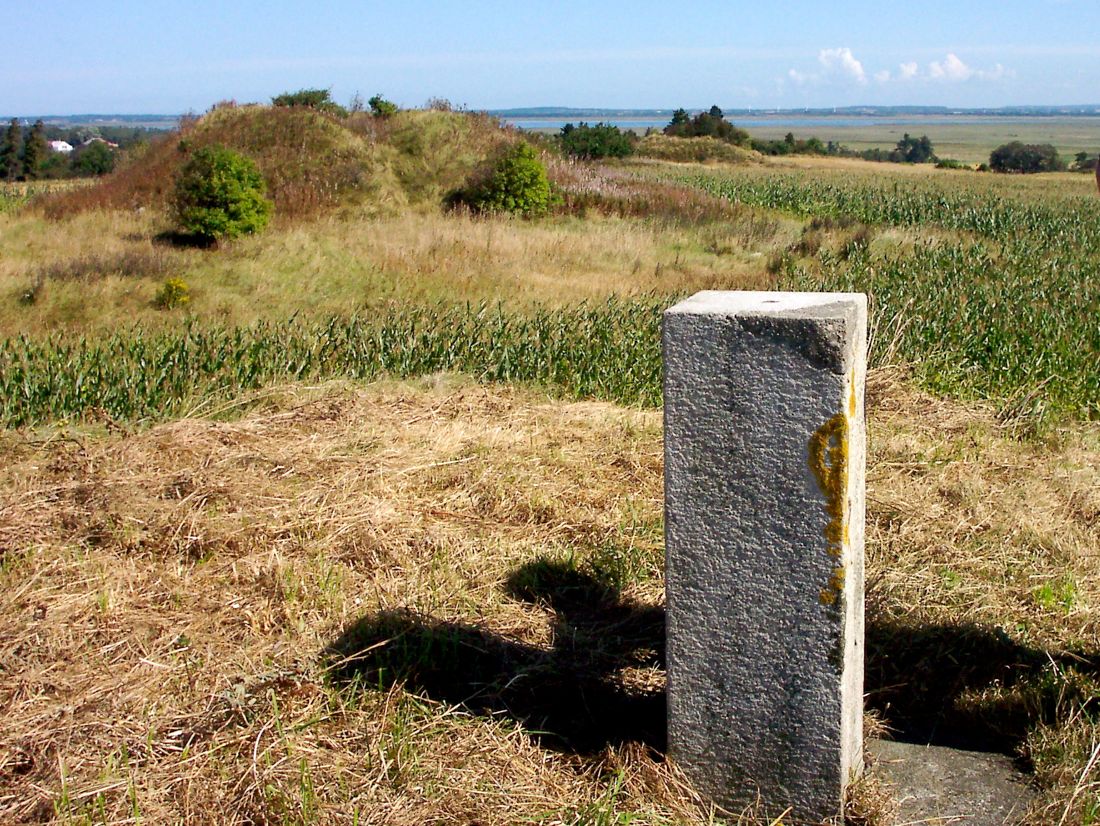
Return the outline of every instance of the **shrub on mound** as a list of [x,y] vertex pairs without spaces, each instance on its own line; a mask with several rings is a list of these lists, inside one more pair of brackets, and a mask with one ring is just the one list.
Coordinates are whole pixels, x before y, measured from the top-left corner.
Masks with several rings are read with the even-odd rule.
[[229,239],[263,230],[273,210],[273,204],[265,197],[266,187],[258,168],[251,159],[218,145],[197,150],[183,168],[176,182],[174,205],[179,224],[184,231],[207,239]]
[[542,215],[549,211],[552,203],[552,193],[546,170],[535,149],[527,142],[519,142],[510,147],[479,175],[457,196],[457,200],[480,212],[519,214],[527,218]]
[[678,162],[704,162],[713,161],[731,163],[753,163],[759,161],[760,155],[754,151],[731,144],[713,137],[675,137],[654,133],[643,138],[636,147],[636,153],[639,157]]
[[295,106],[309,108],[324,112],[341,117],[347,117],[348,111],[331,99],[331,91],[324,89],[302,89],[296,92],[286,92],[271,99],[274,106],[291,107]]
[[587,160],[609,157],[620,158],[633,154],[637,138],[633,132],[625,132],[612,124],[600,122],[593,126],[581,121],[577,126],[569,122],[562,128],[556,140],[564,154]]

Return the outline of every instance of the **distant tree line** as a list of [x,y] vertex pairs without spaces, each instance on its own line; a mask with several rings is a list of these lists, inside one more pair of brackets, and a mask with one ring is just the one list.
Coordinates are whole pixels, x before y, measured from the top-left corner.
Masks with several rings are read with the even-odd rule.
[[827,145],[815,137],[808,139],[796,139],[792,132],[788,132],[782,140],[773,140],[753,138],[751,142],[751,148],[766,155],[777,156],[796,154],[827,155],[837,155],[842,147],[830,141]]
[[[148,141],[151,134],[159,134],[161,130],[150,130],[142,127],[106,126],[86,126],[70,127],[48,126],[40,119],[30,126],[23,126],[14,117],[0,135],[0,181],[25,181],[103,175],[113,170],[118,152]],[[50,141],[61,141],[72,147],[72,151],[57,151],[50,146]]]
[[852,150],[834,141],[824,142],[814,136],[808,139],[796,139],[793,133],[788,132],[782,140],[751,139],[751,148],[766,155],[815,155],[858,158],[872,161],[915,164],[938,161],[931,140],[925,135],[915,137],[906,133],[897,143],[893,149],[874,148],[863,150]]
[[[766,155],[813,155],[856,158],[872,161],[911,164],[933,163],[943,169],[972,169],[969,165],[950,158],[938,158],[931,140],[927,135],[916,136],[905,133],[892,149],[876,148],[854,150],[834,141],[824,142],[818,138],[798,139],[790,131],[780,141],[754,138],[728,121],[719,107],[713,105],[709,110],[692,116],[683,107],[675,110],[670,122],[662,131],[665,135],[684,138],[709,137],[752,149]],[[979,171],[1013,172],[1028,173],[1069,169],[1086,172],[1096,169],[1097,159],[1084,152],[1078,153],[1072,165],[1067,165],[1051,144],[1027,145],[1013,141],[994,150],[988,163],[977,166]],[[624,157],[633,153],[638,141],[636,134],[606,123],[566,125],[555,140],[564,154],[583,159]]]
[[897,143],[894,149],[888,151],[875,148],[863,151],[858,154],[867,160],[914,164],[927,163],[934,163],[937,159],[930,139],[925,134],[918,138],[905,133]]

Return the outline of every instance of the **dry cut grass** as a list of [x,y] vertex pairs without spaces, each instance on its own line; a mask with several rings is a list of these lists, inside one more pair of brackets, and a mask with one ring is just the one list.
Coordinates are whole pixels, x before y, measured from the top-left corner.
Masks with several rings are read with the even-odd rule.
[[[0,821],[126,820],[206,822],[513,823],[518,817],[575,822],[584,812],[627,807],[684,820],[697,805],[625,717],[626,709],[646,712],[638,727],[653,738],[660,700],[656,649],[660,644],[659,450],[657,417],[600,404],[550,405],[530,396],[459,386],[438,389],[380,386],[361,391],[289,389],[273,411],[234,424],[185,420],[135,436],[8,438],[0,520],[3,561],[0,705],[6,717],[0,744]],[[388,669],[355,652],[401,639]],[[584,689],[618,716],[612,720],[585,705]],[[588,667],[600,669],[579,686],[570,680]],[[402,689],[403,679],[425,684],[421,694]],[[599,596],[595,608],[579,605],[577,595]],[[461,667],[450,673],[440,663],[458,655]]]
[[906,739],[1011,754],[1033,775],[1040,794],[1027,823],[1092,823],[1100,810],[1100,780],[1094,758],[1100,746],[1100,431],[1095,424],[1080,425],[1044,443],[1017,441],[1010,425],[998,424],[993,410],[964,406],[909,389],[894,372],[878,370],[869,386],[872,441],[868,476],[867,703],[888,730]]
[[[136,433],[7,432],[0,448],[0,822],[374,823],[698,823],[716,819],[663,758],[661,415],[603,404],[550,402],[532,393],[441,378],[413,384],[281,388],[240,421],[183,420]],[[1045,449],[1009,439],[988,415],[921,396],[881,373],[872,385],[869,545],[868,704],[885,726],[903,734],[944,736],[1022,753],[1048,791],[1032,822],[1055,823],[1063,810],[1097,805],[1097,777],[1084,769],[1098,735],[1085,689],[1096,667],[1100,438],[1092,425]],[[873,781],[859,803],[882,825],[891,806]],[[730,822],[770,823],[750,812],[724,815]]]

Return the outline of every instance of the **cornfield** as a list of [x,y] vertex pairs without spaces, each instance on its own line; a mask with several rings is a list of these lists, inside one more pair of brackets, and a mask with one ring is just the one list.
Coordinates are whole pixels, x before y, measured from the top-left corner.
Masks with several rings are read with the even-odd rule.
[[1009,415],[1041,420],[1053,414],[1100,418],[1100,209],[1095,199],[1060,198],[1049,202],[1029,201],[991,190],[953,190],[937,181],[925,181],[906,186],[863,180],[818,182],[804,175],[761,176],[728,174],[693,175],[678,180],[730,201],[799,215],[850,219],[874,226],[937,227],[948,232],[921,240],[911,249],[885,244],[852,244],[843,255],[822,246],[811,262],[790,256],[782,262],[781,286],[792,289],[865,291],[871,295],[876,339],[871,362],[902,360],[912,365],[920,382],[937,393],[995,400]]
[[205,400],[229,397],[276,382],[338,378],[412,377],[443,371],[463,371],[484,381],[534,383],[570,398],[597,397],[634,405],[657,405],[661,399],[660,315],[668,300],[650,298],[522,314],[510,313],[498,306],[422,307],[394,308],[372,318],[331,319],[323,323],[291,320],[230,329],[193,325],[183,330],[150,332],[137,329],[98,339],[53,337],[41,341],[20,337],[0,342],[0,425],[9,427],[85,417],[135,421],[165,419]]

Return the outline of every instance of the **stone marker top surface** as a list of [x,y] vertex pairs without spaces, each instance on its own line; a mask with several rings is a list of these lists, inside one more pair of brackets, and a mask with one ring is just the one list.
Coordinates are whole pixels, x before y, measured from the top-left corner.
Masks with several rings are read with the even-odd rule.
[[673,314],[720,315],[746,316],[755,315],[785,315],[796,312],[802,315],[821,317],[828,316],[844,317],[851,306],[866,307],[866,296],[862,293],[757,291],[712,291],[699,292],[675,305],[665,312]]

